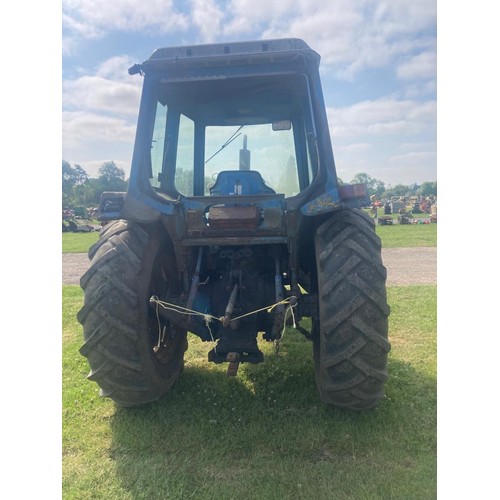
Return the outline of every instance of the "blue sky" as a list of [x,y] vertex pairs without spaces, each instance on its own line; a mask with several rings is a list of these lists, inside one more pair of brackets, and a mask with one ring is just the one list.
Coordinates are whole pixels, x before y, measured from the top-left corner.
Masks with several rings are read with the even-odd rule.
[[104,161],[112,160],[129,174],[142,79],[138,76],[130,77],[126,71],[133,63],[145,61],[157,47],[188,44],[286,37],[300,37],[322,56],[321,73],[338,175],[347,183],[358,173],[363,172],[390,185],[419,183],[436,180],[436,48],[436,0],[400,0],[396,1],[350,0],[217,0],[153,0],[149,1],[63,0],[62,75],[62,158],[73,164],[78,163],[92,176]]

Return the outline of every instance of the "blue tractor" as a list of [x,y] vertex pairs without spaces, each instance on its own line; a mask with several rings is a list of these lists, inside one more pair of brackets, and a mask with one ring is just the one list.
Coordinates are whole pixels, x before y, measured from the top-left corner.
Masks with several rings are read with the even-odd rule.
[[90,267],[81,280],[85,302],[77,317],[84,328],[84,343],[80,351],[90,364],[89,379],[120,406],[137,406],[159,399],[172,388],[183,368],[188,331],[213,345],[208,361],[228,364],[228,375],[236,375],[240,363],[259,363],[265,360],[258,341],[279,342],[286,325],[292,324],[313,343],[315,373],[320,399],[327,404],[355,410],[373,408],[381,400],[387,373],[389,307],[386,298],[386,271],[381,259],[381,242],[375,233],[373,220],[361,208],[371,205],[365,185],[338,185],[319,72],[320,56],[299,38],[159,48],[147,60],[130,68],[129,73],[144,78],[128,192],[103,194],[99,215],[104,224],[99,241],[89,251]]

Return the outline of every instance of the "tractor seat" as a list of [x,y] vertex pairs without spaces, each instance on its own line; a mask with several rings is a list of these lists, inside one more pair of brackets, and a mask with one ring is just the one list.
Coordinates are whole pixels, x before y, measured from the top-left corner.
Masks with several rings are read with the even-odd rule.
[[217,179],[214,185],[209,187],[210,195],[214,196],[235,195],[247,195],[270,194],[277,194],[273,189],[266,185],[261,175],[258,171],[248,170],[233,170],[231,171],[223,171],[218,174]]

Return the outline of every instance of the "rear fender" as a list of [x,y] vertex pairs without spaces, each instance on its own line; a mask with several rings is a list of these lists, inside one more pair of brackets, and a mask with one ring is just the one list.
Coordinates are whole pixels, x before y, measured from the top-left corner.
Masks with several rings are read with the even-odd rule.
[[367,189],[365,184],[344,184],[338,188],[332,187],[319,196],[315,198],[301,207],[302,214],[306,216],[314,216],[330,212],[341,209],[366,207],[370,205],[370,199],[368,195]]

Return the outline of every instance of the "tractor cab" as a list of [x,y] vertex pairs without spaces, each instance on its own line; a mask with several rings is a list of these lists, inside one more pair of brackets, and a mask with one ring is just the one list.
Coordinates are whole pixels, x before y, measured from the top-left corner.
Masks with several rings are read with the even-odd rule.
[[[318,70],[320,57],[300,39],[285,39],[156,49],[148,60],[129,69],[129,74],[142,74],[144,83],[128,192],[122,216],[139,218],[143,222],[158,219],[161,214],[172,214],[176,204],[189,203],[189,199],[214,195],[277,194],[286,199],[286,210],[301,209],[306,216],[346,206],[352,207],[370,204],[364,190],[345,194],[339,191]],[[234,172],[226,175],[218,182],[219,175],[225,172]]]

